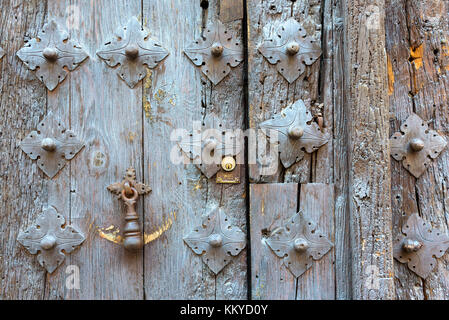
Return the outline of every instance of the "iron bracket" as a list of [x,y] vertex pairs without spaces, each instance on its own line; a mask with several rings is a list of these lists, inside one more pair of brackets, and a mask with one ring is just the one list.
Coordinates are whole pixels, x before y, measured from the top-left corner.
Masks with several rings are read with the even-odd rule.
[[279,113],[275,115],[270,119],[260,124],[259,126],[272,143],[279,142],[280,159],[284,167],[287,168],[299,161],[304,157],[304,152],[311,153],[327,143],[330,138],[330,134],[326,131],[323,133],[319,126],[313,119],[311,112],[307,110],[303,100],[299,100],[284,109]]
[[202,224],[194,229],[191,233],[184,238],[185,243],[197,254],[202,256],[203,261],[216,275],[227,265],[231,262],[233,256],[237,256],[246,246],[246,236],[240,228],[231,225],[222,208],[216,207],[204,218]]
[[265,240],[268,245],[277,256],[282,259],[284,264],[292,273],[296,277],[300,276],[312,266],[312,260],[319,260],[330,251],[333,245],[321,231],[317,230],[316,224],[306,217],[302,210],[285,221],[282,226],[273,230],[269,236]]
[[321,55],[321,48],[317,41],[308,36],[304,27],[294,19],[290,18],[279,27],[275,37],[264,41],[258,48],[260,53],[267,59],[270,64],[274,64],[281,75],[290,83],[294,82],[305,70],[307,65],[313,64]]
[[44,25],[43,30],[39,32],[37,38],[32,39],[26,43],[24,47],[17,52],[17,55],[30,70],[34,71],[38,79],[44,83],[48,90],[52,91],[65,79],[68,73],[66,68],[71,72],[78,67],[89,55],[75,42],[69,39],[69,34],[65,31],[61,30],[55,21],[51,20],[50,22]]
[[431,158],[434,159],[438,157],[447,144],[447,142],[437,131],[429,129],[427,123],[414,113],[412,113],[402,125],[400,128],[402,132],[398,132],[394,133],[390,140],[390,148],[392,157],[398,161],[402,161],[403,166],[414,176],[418,178],[423,174],[431,162]]
[[107,41],[101,50],[97,51],[97,55],[104,60],[107,65],[111,67],[115,67],[120,64],[117,73],[121,79],[125,81],[131,89],[146,76],[147,72],[145,65],[151,68],[155,68],[161,61],[167,57],[169,53],[155,40],[150,37],[150,32],[143,27],[135,16],[128,21],[126,26],[118,28],[111,40]]
[[67,161],[72,159],[83,148],[84,144],[77,137],[75,133],[70,130],[66,130],[64,124],[50,111],[45,119],[40,122],[36,131],[32,131],[20,144],[21,149],[33,160],[37,159],[38,167],[48,176],[52,178],[64,167]]
[[402,227],[402,233],[399,233],[394,241],[394,256],[400,263],[407,263],[409,269],[422,278],[426,279],[437,264],[436,258],[441,258],[449,247],[449,237],[445,234],[438,230],[434,229],[417,214],[415,213],[409,217],[407,221]]
[[231,32],[225,29],[224,25],[218,20],[213,25],[209,25],[204,31],[202,36],[198,38],[188,47],[183,51],[186,55],[196,66],[200,67],[203,74],[207,76],[212,83],[216,85],[226,77],[231,72],[231,67],[235,67],[243,61],[243,47],[241,44]]
[[54,207],[48,206],[37,219],[35,224],[25,231],[20,233],[18,237],[18,242],[22,244],[31,254],[37,254],[37,258],[41,266],[45,268],[49,273],[53,273],[65,260],[65,255],[73,251],[84,242],[85,238],[76,228],[70,225],[65,225],[65,219],[62,215],[58,214]]

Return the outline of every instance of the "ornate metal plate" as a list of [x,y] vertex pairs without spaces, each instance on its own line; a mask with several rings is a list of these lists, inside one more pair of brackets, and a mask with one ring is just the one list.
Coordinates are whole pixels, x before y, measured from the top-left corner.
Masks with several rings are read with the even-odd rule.
[[326,237],[325,235],[316,228],[315,223],[310,220],[300,211],[284,222],[282,226],[274,230],[265,241],[272,250],[278,257],[283,259],[283,263],[292,273],[296,277],[300,276],[312,266],[312,259],[316,260],[320,259],[329,252],[333,245]]
[[394,133],[390,140],[390,144],[391,154],[394,159],[398,161],[402,161],[404,167],[413,175],[418,178],[425,172],[431,160],[437,158],[448,142],[435,131],[429,129],[427,123],[421,119],[418,115],[412,113],[408,118],[401,126],[401,132]]
[[187,48],[184,51],[188,58],[197,66],[201,68],[201,70],[209,79],[215,85],[225,78],[231,71],[231,67],[235,67],[240,64],[243,59],[243,47],[241,44],[231,32],[225,29],[224,25],[218,20],[213,25],[209,25],[204,31],[202,37],[198,38]]
[[125,190],[129,194],[132,188],[136,189],[139,195],[143,195],[148,193],[153,190],[148,186],[143,183],[136,181],[136,172],[134,168],[128,168],[126,171],[122,181],[114,183],[108,186],[107,190],[117,195],[118,199],[122,199],[122,191]]
[[52,91],[65,79],[68,73],[66,69],[72,71],[78,67],[89,55],[75,42],[69,39],[69,34],[65,31],[61,30],[55,21],[52,20],[44,26],[42,31],[38,34],[37,38],[31,40],[21,49],[17,52],[17,56],[22,60],[27,67],[36,73],[37,78],[44,83],[48,90]]
[[202,225],[195,228],[189,235],[184,238],[185,243],[197,254],[202,256],[203,262],[217,275],[225,266],[231,262],[232,256],[236,256],[246,247],[246,236],[238,227],[232,226],[221,208],[217,207],[210,212],[208,216],[204,218]]
[[304,155],[304,151],[311,153],[328,142],[330,136],[328,132],[322,132],[318,124],[312,121],[312,116],[311,112],[307,110],[303,100],[299,100],[284,109],[278,114],[274,116],[270,119],[260,124],[260,127],[269,138],[272,144],[277,139],[279,142],[279,149],[281,162],[286,169],[296,162],[301,160]]
[[425,222],[419,215],[415,213],[409,217],[406,223],[402,227],[402,233],[399,234],[394,241],[394,256],[400,263],[407,263],[409,269],[425,280],[436,265],[436,259],[443,256],[449,246],[449,237],[438,230],[432,229],[431,225]]
[[276,64],[276,67],[280,74],[290,83],[296,80],[305,71],[306,65],[311,65],[321,56],[321,49],[319,44],[315,40],[308,36],[306,31],[303,26],[294,19],[290,18],[278,28],[276,36],[271,39],[264,41],[259,47],[260,53],[272,64]]
[[44,209],[43,213],[37,218],[36,223],[25,231],[20,233],[17,240],[32,254],[37,254],[37,258],[41,266],[45,268],[49,273],[53,273],[56,268],[64,262],[65,258],[65,254],[71,253],[75,248],[83,243],[85,239],[83,235],[74,227],[70,225],[65,226],[65,219],[62,215],[58,214],[54,207],[49,206],[48,208]]
[[142,27],[136,17],[132,17],[125,27],[121,27],[117,29],[112,39],[105,43],[104,47],[96,53],[98,56],[103,59],[108,66],[115,67],[120,64],[117,73],[121,79],[125,81],[130,88],[134,88],[136,84],[146,76],[147,72],[146,65],[150,68],[155,68],[169,53],[155,40],[151,39],[149,31]]
[[221,165],[223,157],[228,156],[237,156],[242,150],[242,138],[238,136],[222,135],[225,130],[218,117],[211,113],[206,116],[201,125],[196,128],[189,134],[182,137],[177,143],[187,160],[194,163],[208,179],[214,176],[217,172],[221,170]]
[[2,59],[5,54],[5,52],[0,46],[0,59]]
[[52,178],[65,166],[66,160],[70,160],[83,148],[84,144],[76,136],[74,132],[65,129],[64,124],[50,111],[45,119],[40,122],[36,131],[32,131],[20,144],[21,149],[33,160],[37,159],[38,167],[48,176]]

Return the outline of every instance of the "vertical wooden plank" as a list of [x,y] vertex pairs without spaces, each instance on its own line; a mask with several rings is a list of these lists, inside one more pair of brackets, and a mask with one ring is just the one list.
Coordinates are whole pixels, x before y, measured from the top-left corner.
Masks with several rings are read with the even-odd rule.
[[273,253],[265,241],[271,231],[282,225],[280,224],[297,212],[298,184],[288,184],[281,183],[277,184],[250,184],[250,206],[251,238],[251,263],[252,269],[251,276],[252,290],[251,299],[276,300],[294,300],[296,296],[296,279],[277,256]]
[[336,285],[336,299],[352,299],[352,293],[351,273],[352,265],[350,229],[349,192],[349,175],[348,152],[349,139],[348,135],[349,111],[345,106],[344,95],[344,55],[346,54],[344,44],[343,15],[344,13],[342,1],[332,0],[332,27],[333,31],[332,36],[332,73],[333,91],[332,95],[333,103],[333,150],[335,198],[335,263]]
[[[313,221],[317,224],[317,228],[322,231],[331,242],[334,243],[334,185],[318,183],[301,184],[299,205],[301,210]],[[321,259],[313,262],[313,266],[297,279],[297,300],[335,300],[335,272],[334,268],[335,254],[335,250],[333,249]]]
[[0,61],[0,102],[2,111],[0,115],[0,143],[1,149],[0,176],[0,299],[42,299],[44,291],[45,271],[39,264],[35,256],[28,253],[17,241],[17,237],[20,231],[29,227],[41,212],[46,203],[47,195],[46,179],[37,166],[19,147],[21,140],[33,130],[46,114],[46,88],[27,68],[16,56],[16,52],[23,47],[25,41],[35,36],[42,27],[46,18],[46,1],[28,1],[6,0],[2,2],[0,16],[0,45],[5,51],[5,55]]
[[[449,7],[447,1],[437,0],[415,1],[391,1],[387,2],[393,13],[392,21],[386,27],[397,32],[387,34],[387,39],[392,44],[386,48],[391,62],[392,95],[390,97],[391,111],[395,118],[393,124],[396,132],[401,124],[412,111],[429,122],[429,127],[436,130],[448,139],[447,125],[449,121],[449,115],[447,105],[449,86],[447,75],[449,71],[448,22]],[[418,179],[413,178],[398,162],[393,161],[396,174],[401,177],[393,180],[395,219],[394,233],[398,232],[407,215],[417,212],[434,227],[448,233],[447,189],[448,181],[447,166],[449,162],[449,154],[445,149],[438,158],[433,161],[426,172]],[[407,266],[397,263],[396,285],[397,295],[399,299],[448,299],[449,279],[446,272],[449,262],[447,254],[438,260],[436,268],[427,279],[423,280],[408,270]]]
[[385,50],[385,32],[384,27],[385,1],[345,0],[345,31],[346,47],[345,70],[347,77],[345,84],[346,96],[346,107],[350,115],[349,132],[350,145],[349,145],[351,232],[353,259],[352,277],[353,299],[394,299],[392,240],[391,230],[392,226],[390,188],[389,119],[387,83],[387,62]]
[[[399,131],[402,124],[414,110],[411,93],[412,89],[410,53],[410,47],[407,8],[407,0],[386,0],[386,9],[390,14],[386,15],[385,27],[386,31],[386,42],[389,88],[390,114],[390,136],[395,132]],[[391,186],[393,221],[393,237],[400,231],[402,226],[410,214],[418,212],[417,194],[415,188],[416,179],[403,167],[402,163],[391,158]],[[397,299],[424,299],[423,281],[408,269],[407,265],[395,261],[395,287]]]
[[[137,170],[138,179],[142,179],[142,110],[141,106],[142,88],[140,84],[131,90],[117,75],[115,69],[110,68],[96,56],[96,51],[112,36],[116,29],[125,25],[130,18],[141,14],[141,4],[139,0],[127,1],[103,1],[88,2],[81,0],[54,1],[49,5],[49,12],[83,47],[90,57],[76,70],[53,92],[48,94],[49,104],[61,114],[67,125],[81,137],[86,146],[67,168],[67,176],[60,174],[54,181],[60,185],[57,197],[62,198],[70,207],[70,221],[84,233],[86,240],[80,248],[69,256],[65,265],[74,265],[80,269],[80,289],[69,289],[65,285],[67,275],[63,267],[47,278],[46,297],[50,299],[60,298],[69,299],[143,299],[143,267],[142,252],[134,253],[126,252],[112,230],[122,230],[124,223],[124,206],[106,188],[109,184],[121,180],[126,169],[131,166]],[[143,202],[139,202],[137,211],[141,214]]]
[[[243,127],[243,64],[233,69],[230,74],[215,86],[192,64],[182,51],[195,39],[200,36],[205,26],[219,18],[219,1],[208,1],[208,5],[200,6],[200,1],[158,0],[143,2],[143,21],[163,46],[169,50],[170,55],[145,81],[143,100],[143,107],[145,111],[144,126],[144,164],[145,178],[153,189],[152,194],[145,199],[145,229],[148,234],[162,228],[163,232],[145,246],[145,298],[150,299],[242,299],[247,297],[246,281],[246,251],[244,251],[216,276],[208,268],[196,254],[183,242],[183,238],[196,226],[200,224],[203,215],[216,205],[222,206],[234,225],[239,226],[242,230],[246,230],[245,186],[244,170],[242,170],[241,185],[216,185],[214,177],[208,180],[194,165],[181,165],[170,163],[170,150],[178,146],[169,138],[174,129],[181,128],[192,131],[193,121],[200,121],[210,113],[214,113],[221,121],[224,128],[234,129]],[[241,41],[241,20],[224,24]]]

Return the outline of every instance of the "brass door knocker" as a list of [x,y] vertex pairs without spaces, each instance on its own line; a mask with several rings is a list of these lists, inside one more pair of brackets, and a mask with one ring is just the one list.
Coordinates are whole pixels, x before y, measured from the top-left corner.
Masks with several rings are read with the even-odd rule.
[[138,215],[136,211],[136,205],[139,195],[148,194],[151,190],[151,188],[142,183],[136,182],[136,173],[134,168],[128,168],[124,177],[124,179],[120,182],[114,183],[107,187],[108,190],[118,195],[118,198],[122,200],[126,206],[125,222],[126,221],[123,233],[123,244],[125,248],[130,251],[135,251],[141,249],[143,246],[143,238]]

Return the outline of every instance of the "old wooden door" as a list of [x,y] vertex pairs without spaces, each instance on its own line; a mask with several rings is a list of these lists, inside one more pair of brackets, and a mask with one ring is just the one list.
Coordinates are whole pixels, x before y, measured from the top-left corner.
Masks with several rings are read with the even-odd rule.
[[[444,0],[253,0],[1,0],[0,45],[6,55],[0,60],[1,95],[0,132],[1,150],[0,177],[0,299],[396,299],[449,299],[448,255],[440,258],[425,281],[393,258],[393,240],[408,217],[416,213],[444,233],[448,233],[448,150],[444,150],[418,179],[390,156],[390,137],[413,111],[428,122],[430,127],[448,139],[449,3]],[[221,184],[203,174],[195,164],[173,164],[170,155],[176,144],[170,137],[176,128],[192,129],[193,122],[215,117],[223,128],[254,129],[297,100],[303,100],[316,125],[330,134],[328,142],[285,169],[279,160],[273,173],[263,174],[259,162],[252,163],[247,139],[244,162],[240,167],[240,184]],[[169,53],[132,89],[96,54],[116,29],[125,25],[134,16]],[[50,92],[16,54],[52,19],[90,56]],[[45,207],[52,206],[85,236],[85,240],[54,272],[50,273],[17,240],[18,235],[32,225]],[[281,223],[300,211],[306,212],[333,245],[332,249],[314,262],[306,272],[296,278],[266,241]],[[20,149],[20,143],[51,111],[84,142],[84,148],[51,179]],[[232,224],[246,234],[246,247],[217,274],[183,240],[218,205]],[[291,17],[301,24],[306,33],[320,44],[322,53],[317,61],[308,64],[298,78],[290,82],[257,50],[264,41],[277,36],[278,29]],[[242,60],[215,86],[183,51],[219,19],[242,48]],[[137,179],[151,187],[152,192],[139,198],[137,209],[144,233],[145,247],[134,254],[123,249],[124,205],[105,187],[121,180],[128,167],[135,167]]]

